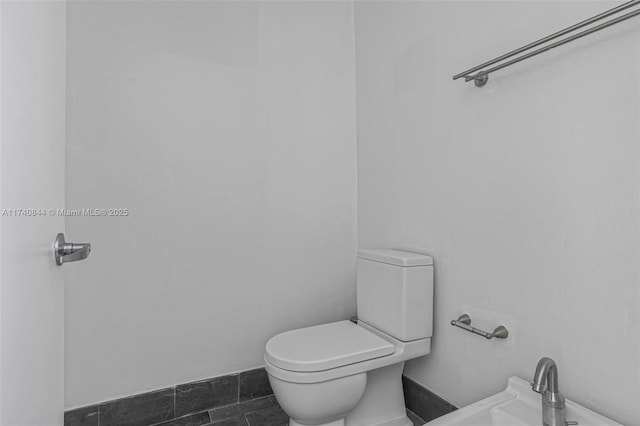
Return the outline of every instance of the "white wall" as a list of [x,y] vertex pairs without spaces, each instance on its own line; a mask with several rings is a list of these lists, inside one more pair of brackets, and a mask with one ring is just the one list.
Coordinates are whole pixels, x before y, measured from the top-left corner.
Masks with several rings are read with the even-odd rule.
[[67,218],[68,239],[91,242],[94,248],[88,261],[68,266],[66,333],[66,407],[73,407],[166,386],[261,366],[264,344],[273,335],[286,329],[347,318],[355,312],[356,186],[355,97],[353,10],[351,3],[317,2],[71,2],[68,7],[68,83],[67,208],[128,208],[131,213],[127,218]]
[[[456,405],[464,405],[503,389],[510,375],[531,379],[539,357],[552,356],[559,364],[560,386],[565,395],[627,425],[640,425],[640,348],[639,249],[640,27],[637,19],[495,74],[483,90],[450,78],[458,72],[612,7],[609,2],[356,2],[356,32],[358,104],[359,247],[391,246],[432,254],[436,262],[435,328],[431,355],[406,366],[406,374]],[[488,341],[448,325],[465,310],[479,327],[492,328],[502,322],[512,331],[507,341]]]

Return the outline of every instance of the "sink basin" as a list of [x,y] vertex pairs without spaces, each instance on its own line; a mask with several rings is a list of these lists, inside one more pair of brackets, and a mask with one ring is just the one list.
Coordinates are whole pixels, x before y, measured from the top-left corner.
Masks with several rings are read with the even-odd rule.
[[[490,397],[467,406],[427,423],[427,426],[542,426],[541,401],[541,395],[533,391],[527,381],[517,377],[510,377],[508,381],[507,388],[503,391]],[[567,421],[579,421],[579,426],[622,426],[621,424],[609,419],[567,399],[566,404]]]

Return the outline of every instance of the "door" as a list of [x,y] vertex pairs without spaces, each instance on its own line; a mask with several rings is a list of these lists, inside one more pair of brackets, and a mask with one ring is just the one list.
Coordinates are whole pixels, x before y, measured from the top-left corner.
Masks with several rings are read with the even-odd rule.
[[58,232],[63,232],[64,218],[57,216],[55,210],[64,208],[66,9],[64,1],[14,1],[0,0],[0,209],[2,213],[0,217],[0,422],[1,426],[44,425],[61,425],[63,421],[64,393],[64,292],[63,267],[56,266],[52,253],[52,244]]

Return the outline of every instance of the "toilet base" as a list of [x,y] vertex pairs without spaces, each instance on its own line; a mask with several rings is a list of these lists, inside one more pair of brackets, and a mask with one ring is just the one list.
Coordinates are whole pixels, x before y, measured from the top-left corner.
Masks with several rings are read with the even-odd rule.
[[364,393],[356,408],[345,418],[345,426],[413,426],[413,422],[407,417],[402,382],[402,375],[404,367],[404,362],[402,362],[367,372],[367,385]]
[[[338,420],[327,423],[323,423],[318,425],[313,425],[316,426],[345,426],[345,422],[343,418]],[[297,422],[292,419],[290,419],[289,424],[289,426],[309,426],[307,425],[303,425]]]
[[[401,362],[366,372],[366,386],[359,401],[353,410],[344,418],[324,423],[300,423],[291,418],[288,426],[413,426],[413,422],[407,417],[402,382],[402,374],[405,362]],[[270,377],[274,391],[278,391],[286,383]],[[297,396],[305,385],[295,385],[302,388],[298,389]],[[350,376],[350,379],[356,379],[362,376]],[[314,385],[313,389],[317,389]]]
[[[370,426],[413,426],[413,422],[409,418],[405,416],[402,416],[399,418],[375,424]],[[329,423],[325,423],[318,425],[313,426],[346,426],[345,419],[341,419]],[[297,422],[290,418],[289,426],[310,426],[308,425],[303,425]]]

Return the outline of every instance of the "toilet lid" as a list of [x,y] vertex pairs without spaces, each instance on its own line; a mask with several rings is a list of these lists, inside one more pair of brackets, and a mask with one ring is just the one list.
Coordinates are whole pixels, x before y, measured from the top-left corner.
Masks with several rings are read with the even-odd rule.
[[266,359],[275,366],[287,370],[302,372],[312,372],[321,371],[388,355],[394,353],[394,345],[350,321],[347,320],[284,332],[270,339],[266,346]]

